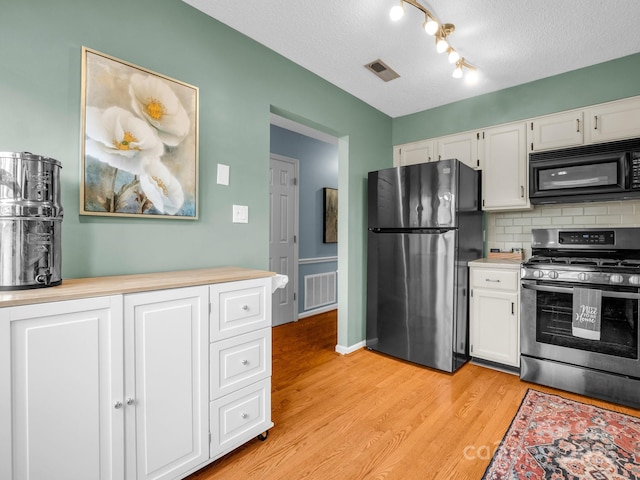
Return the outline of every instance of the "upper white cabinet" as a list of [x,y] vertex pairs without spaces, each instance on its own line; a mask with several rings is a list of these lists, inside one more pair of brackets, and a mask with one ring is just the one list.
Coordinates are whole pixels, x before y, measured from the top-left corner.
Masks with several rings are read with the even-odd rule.
[[527,122],[529,126],[529,151],[535,151],[559,149],[588,144],[613,141],[631,138],[640,137],[640,96],[592,106],[586,109],[574,110],[536,118]]
[[434,153],[434,141],[430,139],[401,145],[394,147],[394,166],[403,166],[433,161],[436,159]]
[[455,158],[470,167],[476,169],[481,168],[478,152],[478,146],[480,134],[477,132],[467,132],[459,134],[436,138],[438,156],[438,160],[450,159]]
[[631,98],[594,106],[588,109],[585,114],[588,120],[588,141],[592,143],[612,141],[629,138],[640,137],[640,96]]
[[584,139],[584,132],[585,128],[582,111],[574,111],[541,117],[528,122],[530,138],[529,145],[529,150],[534,151],[563,148],[573,146],[583,145]]
[[528,196],[526,138],[525,123],[517,122],[487,129],[483,133],[483,159],[484,163],[482,181],[483,210],[503,210],[529,208],[530,204]]
[[2,427],[0,431],[0,478],[28,480],[118,480],[124,478],[124,436],[122,300],[121,295],[0,309],[0,350],[3,356],[0,379]]

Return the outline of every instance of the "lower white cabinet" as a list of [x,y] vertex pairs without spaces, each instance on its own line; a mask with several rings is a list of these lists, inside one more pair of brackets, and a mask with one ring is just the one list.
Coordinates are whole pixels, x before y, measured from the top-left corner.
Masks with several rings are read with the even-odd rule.
[[[271,277],[208,285],[192,286],[0,308],[0,479],[24,480],[105,480],[180,479],[272,427],[270,391],[271,365]],[[210,326],[218,321],[221,310],[232,333],[210,338]],[[220,309],[220,298],[227,298]]]
[[126,477],[139,480],[176,478],[202,464],[209,459],[208,436],[208,286],[201,286],[124,295],[125,387],[123,399],[125,415],[125,445]]
[[272,298],[269,279],[252,280],[212,285],[210,291],[211,307],[210,384],[210,419],[211,437],[210,454],[212,459],[220,457],[249,440],[267,431],[274,425],[271,421],[271,325],[270,316]]
[[3,356],[0,389],[3,396],[0,426],[0,478],[22,480],[121,480],[124,476],[124,424],[123,389],[122,296],[111,296],[0,309],[0,350]]
[[470,262],[470,284],[471,288],[470,309],[470,353],[472,357],[518,368],[520,363],[519,334],[519,263],[492,263],[480,261],[479,265],[475,262]]

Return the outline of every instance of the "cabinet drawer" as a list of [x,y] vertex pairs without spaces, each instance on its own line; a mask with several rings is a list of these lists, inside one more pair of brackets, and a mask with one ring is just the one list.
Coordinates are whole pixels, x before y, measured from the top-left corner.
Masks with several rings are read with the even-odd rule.
[[211,305],[210,330],[210,341],[216,341],[270,326],[271,305],[270,278],[260,279],[212,285],[210,289]]
[[210,399],[212,400],[253,383],[263,378],[271,376],[271,328],[266,328],[251,333],[212,343],[210,347]]
[[475,268],[471,270],[471,288],[488,288],[494,290],[517,291],[519,287],[519,270],[479,269]]
[[267,430],[273,426],[271,419],[271,392],[270,377],[221,398],[210,403],[210,427],[212,435],[211,450],[211,458],[217,457],[226,452],[244,443],[255,436]]

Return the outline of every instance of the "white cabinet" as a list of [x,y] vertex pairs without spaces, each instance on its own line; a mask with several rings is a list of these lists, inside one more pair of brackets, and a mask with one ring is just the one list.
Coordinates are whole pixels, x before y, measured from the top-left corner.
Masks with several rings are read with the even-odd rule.
[[483,169],[482,182],[483,210],[504,210],[530,208],[527,179],[528,179],[525,123],[517,122],[487,129],[483,133]]
[[[172,272],[187,285],[194,285],[194,278],[215,278],[218,282],[178,288],[157,287],[141,293],[129,293],[126,288],[140,289],[140,282],[167,285],[167,274],[122,277],[122,283],[109,276],[103,285],[99,279],[87,279],[88,286],[74,286],[72,281],[49,290],[46,303],[37,293],[33,304],[0,306],[0,478],[27,480],[158,480],[182,478],[272,427],[270,387],[271,367],[271,277],[260,271],[245,281],[247,271],[227,267],[204,273]],[[117,290],[116,283],[126,289],[120,294],[65,300],[100,293],[102,284],[109,293]],[[33,298],[20,292],[5,297],[4,303]]]
[[470,309],[470,353],[473,358],[485,360],[513,367],[519,367],[519,264],[502,263],[494,264],[477,261],[470,263],[470,284],[471,288]]
[[208,286],[200,286],[124,295],[125,389],[123,400],[125,413],[126,449],[125,454],[127,479],[172,479],[189,472],[209,459],[208,429]]
[[214,285],[210,287],[211,308],[210,327],[211,336],[210,355],[210,420],[211,435],[210,456],[214,460],[272,427],[271,416],[271,321],[270,317],[272,296],[270,288],[271,280],[267,278]]
[[3,395],[2,412],[0,478],[27,480],[119,480],[124,478],[123,421],[124,414],[123,400],[122,296],[102,297],[0,309],[0,346],[3,368],[0,377],[0,389]]
[[559,149],[588,144],[599,143],[640,137],[640,97],[634,97],[592,106],[586,109],[574,110],[535,118],[527,122],[529,126],[529,151],[535,151]]
[[550,150],[582,145],[584,142],[584,132],[585,128],[582,111],[572,111],[540,117],[528,122],[530,138],[529,143],[530,151]]
[[394,157],[393,166],[402,166],[428,162],[436,160],[434,153],[434,141],[430,139],[411,143],[400,145],[394,147]]
[[478,154],[479,132],[467,132],[461,134],[451,135],[437,138],[436,142],[438,154],[438,160],[450,159],[455,158],[470,167],[476,169],[480,169],[481,165]]
[[611,141],[630,138],[640,137],[640,96],[631,98],[594,106],[588,109],[585,114],[588,120],[588,140],[592,143]]

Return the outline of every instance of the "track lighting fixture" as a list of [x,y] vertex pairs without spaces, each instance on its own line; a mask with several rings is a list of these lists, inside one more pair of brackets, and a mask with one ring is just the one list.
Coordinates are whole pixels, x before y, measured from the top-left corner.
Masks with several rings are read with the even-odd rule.
[[447,56],[449,63],[455,64],[455,68],[452,74],[454,78],[461,78],[467,69],[465,77],[468,81],[476,83],[478,74],[477,69],[460,56],[458,52],[449,44],[447,37],[455,31],[455,25],[448,23],[440,24],[434,15],[425,7],[416,0],[400,0],[399,4],[392,7],[390,13],[390,18],[395,21],[403,17],[405,12],[404,5],[406,2],[421,11],[425,14],[425,20],[423,26],[426,33],[435,37],[436,47],[437,53],[442,53],[447,52]]

